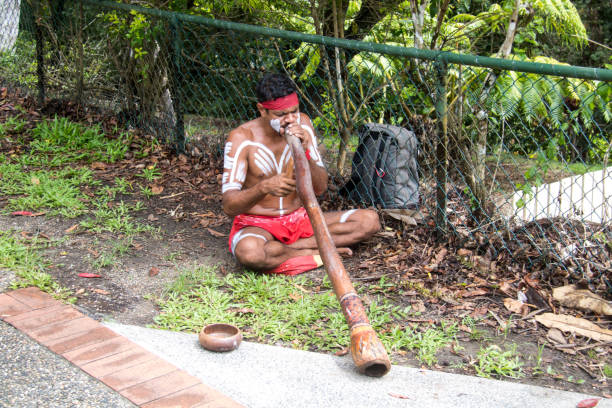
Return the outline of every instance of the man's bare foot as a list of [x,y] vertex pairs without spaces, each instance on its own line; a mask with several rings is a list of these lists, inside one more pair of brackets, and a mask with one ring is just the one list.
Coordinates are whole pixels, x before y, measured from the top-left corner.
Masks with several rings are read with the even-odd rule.
[[347,247],[339,247],[341,248],[336,248],[339,255],[346,257],[349,257],[353,255],[353,253],[351,249]]

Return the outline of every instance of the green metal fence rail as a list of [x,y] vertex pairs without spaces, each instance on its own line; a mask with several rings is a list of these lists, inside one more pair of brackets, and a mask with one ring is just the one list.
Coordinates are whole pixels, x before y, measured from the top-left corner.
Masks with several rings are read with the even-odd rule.
[[[300,89],[301,109],[313,118],[332,179],[328,198],[348,200],[362,206],[375,206],[397,218],[433,220],[441,238],[488,253],[490,260],[509,256],[528,267],[537,266],[551,274],[582,279],[612,290],[610,264],[612,245],[612,170],[609,166],[612,126],[612,70],[495,58],[340,39],[231,22],[107,1],[75,0],[58,10],[57,3],[35,0],[9,0],[0,7],[5,16],[0,27],[0,82],[34,92],[42,103],[50,98],[68,99],[114,111],[122,124],[140,127],[182,151],[200,145],[221,155],[227,132],[240,123],[256,117],[254,85],[265,71],[283,71],[292,77]],[[394,200],[384,196],[390,184],[389,177],[417,179],[418,189],[411,197],[398,189]],[[393,141],[395,156],[373,157],[363,142],[377,136]],[[366,164],[374,167],[361,188],[355,187]],[[419,148],[409,152],[401,140],[416,140]],[[414,156],[418,172],[404,159],[410,154]],[[395,130],[407,139],[394,138]]]

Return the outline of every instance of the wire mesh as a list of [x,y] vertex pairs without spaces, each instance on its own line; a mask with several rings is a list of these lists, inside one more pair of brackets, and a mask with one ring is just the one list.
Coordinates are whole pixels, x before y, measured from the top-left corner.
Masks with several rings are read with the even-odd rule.
[[[366,43],[337,43],[333,39],[312,41],[315,37],[205,19],[187,15],[110,3],[9,0],[0,4],[0,77],[4,84],[17,86],[39,96],[86,103],[114,112],[122,125],[140,127],[180,150],[202,144],[206,150],[222,154],[224,140],[230,129],[257,116],[254,87],[265,71],[287,72],[300,90],[301,110],[311,116],[324,150],[325,163],[332,177],[331,196],[386,210],[434,218],[438,229],[461,244],[497,249],[494,257],[522,257],[534,266],[611,286],[610,255],[612,244],[612,179],[609,165],[612,128],[611,71],[562,66],[547,66],[513,61],[516,70],[502,69],[509,61],[416,50],[385,52]],[[401,189],[412,184],[408,194]]]

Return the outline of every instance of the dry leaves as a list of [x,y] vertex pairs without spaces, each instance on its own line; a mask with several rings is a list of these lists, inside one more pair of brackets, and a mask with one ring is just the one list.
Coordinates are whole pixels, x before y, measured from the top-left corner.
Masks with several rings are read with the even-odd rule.
[[214,230],[210,228],[207,228],[208,232],[212,235],[216,237],[224,237],[227,235],[220,232]]
[[529,309],[528,305],[515,299],[509,298],[505,298],[503,302],[505,307],[511,312],[525,316],[528,314]]
[[73,225],[64,231],[64,232],[68,234],[73,232],[74,231],[78,228],[79,224],[75,224]]
[[552,313],[544,313],[535,317],[536,321],[547,327],[560,329],[561,331],[568,332],[591,338],[602,342],[612,341],[612,330],[603,329],[588,320],[567,315],[556,315]]
[[152,267],[151,267],[148,273],[149,276],[152,277],[153,277],[159,274],[160,270],[156,267],[154,266]]
[[612,315],[612,305],[604,300],[604,299],[586,289],[578,289],[576,285],[567,285],[565,286],[553,289],[553,298],[558,301],[561,305],[586,311],[590,311],[602,315]]

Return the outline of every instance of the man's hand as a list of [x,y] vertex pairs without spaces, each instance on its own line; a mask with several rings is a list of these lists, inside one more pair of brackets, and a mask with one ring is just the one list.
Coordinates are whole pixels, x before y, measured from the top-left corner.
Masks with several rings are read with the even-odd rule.
[[296,180],[283,174],[278,174],[274,176],[261,181],[262,189],[265,194],[269,194],[278,197],[283,197],[287,196],[295,191],[296,187]]
[[305,151],[310,148],[312,144],[311,137],[309,133],[299,124],[295,123],[290,123],[285,128],[285,132],[290,135],[296,136],[299,139],[304,150]]

